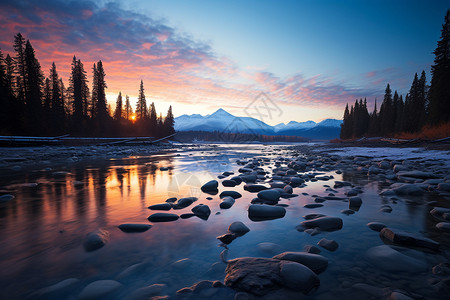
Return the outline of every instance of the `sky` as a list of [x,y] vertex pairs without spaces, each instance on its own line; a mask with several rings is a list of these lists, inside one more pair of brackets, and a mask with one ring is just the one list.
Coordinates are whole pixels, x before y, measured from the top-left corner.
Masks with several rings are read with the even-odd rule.
[[380,0],[340,1],[310,0],[284,1],[246,0],[242,1],[170,0],[88,1],[43,0],[37,1],[0,0],[0,50],[13,56],[12,42],[16,33],[20,32],[34,47],[45,76],[49,76],[49,70],[53,60],[67,87],[71,62],[74,55],[83,62],[91,81],[92,65],[102,59],[106,75],[108,102],[114,107],[119,91],[130,96],[132,104],[136,103],[140,81],[143,80],[148,104],[155,102],[156,110],[165,114],[171,104],[176,117],[183,114],[211,114],[221,107],[234,115],[256,117],[271,125],[283,122],[312,120],[317,122],[327,118],[341,119],[345,105],[366,96],[371,111],[375,99],[381,103],[387,82],[403,96],[408,92],[415,73],[425,70],[430,80],[430,68],[434,58],[432,53],[439,39],[446,10],[450,8],[448,1],[388,1]]

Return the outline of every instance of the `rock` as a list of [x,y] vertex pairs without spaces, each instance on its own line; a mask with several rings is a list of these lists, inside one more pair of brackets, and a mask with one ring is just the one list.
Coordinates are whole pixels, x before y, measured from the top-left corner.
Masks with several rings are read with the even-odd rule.
[[410,168],[404,165],[397,164],[395,165],[394,165],[393,169],[395,173],[397,173],[403,171],[408,171],[409,169]]
[[110,280],[99,280],[91,283],[84,288],[79,295],[78,299],[83,300],[97,299],[103,297],[111,295],[123,286],[118,281]]
[[100,229],[96,231],[89,233],[86,237],[83,243],[84,250],[88,252],[96,250],[104,246],[108,240],[109,238],[109,232],[105,230]]
[[325,238],[323,238],[316,244],[328,250],[333,252],[336,251],[339,246],[337,242],[333,240],[329,240]]
[[293,187],[297,187],[303,184],[304,184],[305,181],[302,179],[298,177],[292,177],[289,183],[289,185]]
[[352,189],[350,190],[345,193],[348,197],[352,197],[358,195],[358,192],[356,190]]
[[433,240],[406,232],[402,231],[396,230],[387,227],[380,230],[380,236],[381,238],[398,245],[407,246],[419,247],[428,248],[434,250],[438,250],[440,244]]
[[292,261],[304,265],[313,271],[318,274],[326,269],[328,265],[328,260],[326,257],[316,254],[305,252],[284,252],[273,257],[273,259],[284,260]]
[[140,224],[132,223],[128,223],[126,224],[122,224],[117,227],[124,232],[130,233],[135,232],[144,232],[148,230],[153,226],[149,224]]
[[422,195],[424,191],[422,188],[415,184],[401,183],[392,184],[390,188],[398,195],[418,195],[418,196]]
[[173,206],[169,203],[163,203],[161,204],[150,205],[148,208],[148,209],[153,210],[163,210],[167,211],[171,209],[172,207]]
[[209,217],[211,213],[211,211],[208,205],[202,204],[200,204],[196,206],[190,210],[198,217],[204,220],[207,220]]
[[236,181],[232,180],[223,180],[222,183],[223,186],[226,187],[233,187],[237,185]]
[[244,190],[245,190],[252,193],[263,191],[269,189],[265,186],[256,184],[247,184],[245,185],[244,186]]
[[194,197],[184,197],[186,198],[182,198],[177,201],[174,207],[174,209],[180,209],[185,208],[189,206],[194,202],[198,200],[198,198]]
[[146,300],[154,296],[161,295],[166,288],[167,288],[166,284],[153,284],[148,286],[137,289],[132,292],[124,298],[122,299],[125,300]]
[[241,198],[242,196],[239,192],[235,191],[223,191],[219,196],[219,198],[225,198],[223,197],[229,196],[235,199]]
[[179,216],[175,214],[167,213],[156,213],[149,216],[148,219],[151,222],[166,222],[178,220]]
[[283,288],[284,287],[301,291],[307,293],[311,290],[319,285],[320,281],[314,273],[306,267],[300,264],[294,262],[290,262],[267,258],[259,258],[243,257],[235,259],[229,261],[226,270],[225,284],[230,287],[240,292],[246,292],[254,295],[258,297],[265,295],[275,289]]
[[235,202],[235,199],[229,196],[226,196],[222,198],[222,201],[219,206],[223,209],[228,209],[232,207]]
[[241,236],[250,231],[250,229],[243,223],[239,221],[236,221],[229,225],[228,230],[230,232],[238,235]]
[[177,201],[177,198],[175,197],[170,197],[172,198],[168,198],[165,202],[169,203],[173,203]]
[[310,269],[303,265],[298,263],[287,261],[283,261],[285,262],[281,262],[280,275],[283,281],[282,282],[283,285],[291,289],[301,291],[306,294],[314,288],[320,286],[320,279]]
[[237,235],[229,232],[229,233],[224,234],[215,238],[219,239],[222,243],[226,244],[230,244],[233,240],[237,238]]
[[325,216],[326,215],[314,213],[313,214],[309,214],[302,217],[306,220],[309,220],[314,219]]
[[272,254],[276,253],[277,251],[280,247],[279,245],[274,243],[268,242],[262,242],[257,245],[258,249],[265,253]]
[[186,214],[181,214],[180,217],[182,219],[186,219],[196,216],[194,213],[184,213]]
[[0,196],[0,203],[5,203],[10,201],[14,199],[15,197],[13,195],[9,194],[5,194],[5,195]]
[[353,210],[359,210],[359,208],[362,204],[362,199],[359,197],[350,197],[349,200],[349,208]]
[[442,183],[439,183],[437,187],[437,190],[441,191],[450,192],[450,183],[446,182]]
[[[76,278],[69,278],[47,287],[43,288],[39,290],[35,293],[30,296],[35,296],[39,299],[55,299],[60,298],[59,295],[65,293],[65,290],[76,284],[77,284],[81,281],[80,280]],[[34,297],[29,297],[32,298]]]
[[212,194],[214,195],[218,193],[218,183],[216,180],[212,180],[204,184],[201,188],[201,190],[205,193]]
[[313,254],[318,254],[322,251],[317,247],[312,245],[306,245],[304,248],[305,252]]
[[237,171],[240,173],[249,173],[253,172],[253,169],[249,168],[242,167],[244,168],[241,168]]
[[343,214],[348,215],[354,214],[355,212],[355,211],[350,209],[347,209],[339,211]]
[[392,212],[392,207],[388,205],[385,205],[381,207],[379,211],[381,212],[390,213]]
[[314,219],[301,222],[301,225],[308,228],[313,228],[318,227],[320,230],[325,231],[332,231],[339,230],[343,227],[343,222],[341,218],[336,217],[324,216],[325,217],[321,217]]
[[334,188],[340,188],[346,186],[350,186],[353,185],[349,182],[345,181],[337,181],[336,179],[334,186]]
[[450,219],[446,218],[445,217],[446,213],[448,216],[450,213],[450,208],[435,207],[430,211],[431,215],[432,215],[438,219],[443,220],[450,220]]
[[287,185],[283,187],[284,192],[289,194],[293,194],[293,187],[289,185]]
[[306,204],[302,207],[306,208],[310,208],[309,209],[321,207],[323,206],[323,204],[317,203],[309,203],[311,204]]
[[160,167],[160,171],[167,171],[170,169],[167,167]]
[[236,185],[240,185],[242,182],[242,178],[239,176],[235,176],[229,179],[235,181]]
[[384,271],[391,272],[407,272],[416,273],[423,272],[427,270],[427,263],[417,259],[404,254],[392,248],[387,245],[381,245],[368,249],[367,254],[370,263]]
[[378,222],[371,222],[367,224],[368,227],[373,230],[379,232],[384,228],[386,227],[386,225],[382,223]]
[[419,170],[416,170],[412,171],[398,171],[397,173],[397,177],[401,176],[402,177],[418,178],[423,179],[437,178],[437,176],[432,173],[428,172],[418,171]]
[[262,205],[258,204],[251,204],[248,210],[248,214],[249,218],[253,221],[257,221],[275,219],[284,217],[286,213],[286,211],[284,207],[276,206]]
[[436,228],[437,228],[442,231],[450,233],[450,222],[441,222],[437,224],[436,223]]

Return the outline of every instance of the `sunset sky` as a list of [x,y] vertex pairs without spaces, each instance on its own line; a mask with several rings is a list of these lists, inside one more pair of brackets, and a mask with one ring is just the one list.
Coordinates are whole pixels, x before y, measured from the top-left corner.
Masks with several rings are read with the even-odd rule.
[[272,126],[280,122],[313,120],[320,121],[326,118],[342,118],[344,104],[366,96],[371,110],[375,98],[381,101],[387,83],[404,95],[408,90],[415,72],[426,71],[430,80],[429,70],[446,11],[449,7],[448,1],[231,1],[88,1],[84,0],[70,1],[43,0],[37,1],[0,0],[0,47],[3,53],[13,54],[12,44],[14,35],[19,32],[31,41],[46,77],[53,60],[67,87],[71,62],[73,55],[82,60],[91,80],[92,63],[102,59],[106,74],[108,100],[113,106],[119,91],[130,96],[131,102],[135,104],[141,78],[144,82],[148,104],[154,100],[158,112],[165,114],[169,105],[173,106],[175,116],[194,113],[209,114],[221,107],[237,116],[245,116],[245,110],[262,91],[280,108],[277,113],[263,120]]

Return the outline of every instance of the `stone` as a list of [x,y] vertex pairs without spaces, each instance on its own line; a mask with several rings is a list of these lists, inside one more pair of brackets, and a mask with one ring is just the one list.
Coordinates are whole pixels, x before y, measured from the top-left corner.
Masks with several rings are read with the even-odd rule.
[[306,220],[309,220],[314,219],[325,216],[326,215],[314,213],[312,214],[308,214],[302,217]]
[[295,262],[304,265],[310,269],[317,274],[323,271],[327,268],[328,264],[328,260],[326,257],[316,254],[305,252],[284,252],[273,257],[273,259],[284,260]]
[[358,192],[356,190],[352,189],[350,190],[345,193],[348,197],[352,197],[358,195]]
[[248,184],[244,185],[244,190],[245,190],[252,193],[263,191],[268,189],[268,187],[262,185],[254,184]]
[[[77,284],[81,281],[80,280],[76,278],[69,278],[47,287],[41,289],[29,296],[35,296],[39,299],[53,299],[58,298],[58,295],[63,294],[65,290],[76,284]],[[29,297],[32,298],[34,297]]]
[[15,197],[13,195],[9,194],[4,194],[6,195],[1,195],[0,198],[0,203],[5,203],[10,201],[14,199]]
[[168,198],[165,202],[169,203],[173,203],[177,201],[177,198],[175,197],[170,197],[172,198]]
[[189,206],[194,202],[198,200],[198,198],[194,197],[186,197],[178,200],[174,206],[174,209],[181,209],[185,208]]
[[342,219],[337,217],[324,216],[322,217],[321,217],[301,222],[301,225],[308,228],[314,228],[318,227],[320,230],[325,231],[333,231],[342,229],[343,223]]
[[144,232],[148,230],[153,226],[149,224],[127,223],[126,224],[122,224],[117,227],[124,232],[130,233],[135,232]]
[[227,196],[229,196],[235,199],[241,198],[242,196],[243,195],[236,191],[223,191],[219,196],[219,198],[223,198]]
[[419,186],[415,184],[403,183],[398,183],[391,185],[390,189],[391,189],[398,195],[415,195],[419,196],[423,194],[424,190]]
[[373,230],[379,232],[384,228],[386,227],[386,225],[382,223],[378,222],[371,222],[367,224],[368,227]]
[[450,222],[441,222],[437,224],[436,223],[436,228],[437,228],[442,231],[450,233]]
[[173,206],[169,203],[163,203],[161,204],[150,205],[148,208],[148,209],[153,210],[162,210],[167,211],[171,209],[172,207]]
[[186,219],[196,216],[194,213],[183,213],[185,214],[181,214],[180,217],[182,219]]
[[228,230],[230,232],[238,235],[241,236],[245,234],[251,230],[243,223],[239,221],[235,221],[229,225]]
[[444,183],[439,183],[437,186],[437,190],[441,191],[450,192],[450,183],[448,182],[442,182]]
[[339,211],[343,214],[348,215],[354,214],[355,212],[355,211],[350,209],[347,209]]
[[235,199],[229,196],[226,196],[222,198],[222,202],[219,204],[220,208],[224,209],[228,209],[232,207],[235,202]]
[[111,295],[122,287],[123,285],[116,281],[112,280],[99,280],[91,283],[84,288],[79,295],[78,299],[82,300],[86,300],[97,299]]
[[239,176],[235,176],[229,179],[235,181],[236,185],[240,185],[242,182],[243,181],[241,177]]
[[316,208],[324,206],[323,204],[319,203],[308,203],[310,204],[306,204],[302,207],[311,209],[313,208]]
[[325,238],[323,238],[316,244],[328,250],[333,252],[337,250],[339,246],[337,242],[333,240],[329,240]]
[[220,240],[222,243],[226,244],[230,244],[233,240],[237,238],[237,235],[233,233],[229,232],[217,237],[216,238]]
[[109,239],[109,232],[105,230],[100,229],[96,231],[89,233],[86,237],[83,243],[83,248],[84,246],[85,251],[90,252],[98,249],[104,246]]
[[434,250],[438,250],[440,245],[439,243],[433,240],[406,232],[398,230],[393,229],[386,227],[381,230],[380,233],[381,238],[390,242],[396,244],[404,246],[408,246],[428,248]]
[[284,217],[286,213],[285,207],[255,204],[251,204],[248,210],[248,215],[251,220],[256,221],[275,219]]
[[222,183],[223,186],[226,187],[233,187],[237,185],[236,181],[232,180],[223,180]]
[[322,251],[319,248],[313,245],[306,245],[304,248],[305,252],[314,254],[318,254]]
[[179,216],[175,214],[167,213],[156,213],[149,216],[148,219],[151,222],[168,222],[178,220]]
[[359,197],[350,197],[349,200],[349,208],[354,210],[358,210],[359,208],[362,204],[362,199]]
[[204,184],[201,188],[201,190],[205,193],[212,194],[214,195],[218,193],[218,181],[216,180],[212,180]]
[[418,178],[422,179],[426,179],[437,178],[437,176],[430,172],[427,172],[415,170],[413,171],[398,171],[397,173],[397,177],[401,176],[402,177]]
[[280,275],[283,281],[282,282],[283,285],[291,289],[301,291],[306,294],[310,292],[314,288],[320,286],[320,279],[310,269],[303,265],[298,263],[287,261],[283,261],[285,262],[281,262]]
[[432,215],[436,218],[440,220],[450,220],[443,217],[447,214],[450,214],[450,208],[435,207],[430,211],[431,215]]
[[379,210],[380,212],[391,213],[392,211],[392,207],[388,205],[386,205],[382,206]]
[[160,171],[167,171],[170,169],[167,167],[160,167]]
[[211,213],[211,211],[208,205],[202,204],[200,204],[191,209],[191,210],[196,216],[204,220],[207,220],[209,217]]
[[380,245],[369,249],[366,254],[370,263],[376,267],[388,272],[405,272],[418,273],[423,272],[427,270],[427,266],[426,262],[420,260],[410,256],[404,254],[394,249],[387,245]]

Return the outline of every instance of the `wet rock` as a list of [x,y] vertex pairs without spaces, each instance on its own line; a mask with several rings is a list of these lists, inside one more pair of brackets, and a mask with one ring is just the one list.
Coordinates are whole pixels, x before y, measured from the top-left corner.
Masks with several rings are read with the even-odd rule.
[[404,165],[398,164],[397,164],[395,165],[394,165],[393,169],[395,173],[401,172],[404,171],[408,171],[409,169],[410,168]]
[[116,281],[112,280],[99,280],[94,282],[93,282],[88,285],[83,289],[79,295],[78,299],[83,300],[97,299],[111,295],[122,287],[122,284]]
[[245,167],[241,168],[237,171],[240,173],[249,173],[253,172],[253,169],[249,168],[243,168]]
[[386,205],[382,206],[379,210],[380,212],[391,213],[392,211],[392,207],[388,205]]
[[169,203],[173,203],[177,201],[177,198],[175,197],[170,197],[172,198],[168,198],[165,202]]
[[201,188],[201,190],[205,193],[212,194],[214,195],[218,193],[218,183],[216,180],[212,180],[204,184]]
[[254,184],[248,184],[244,185],[244,190],[245,190],[252,193],[263,191],[268,189],[268,187],[262,185]]
[[163,203],[161,204],[150,205],[148,208],[148,209],[153,210],[162,210],[167,211],[171,209],[172,207],[173,206],[169,203]]
[[151,297],[156,296],[163,294],[165,289],[167,289],[167,285],[165,284],[153,284],[148,286],[137,289],[132,292],[128,295],[123,298],[123,300],[147,300]]
[[211,211],[208,205],[202,204],[200,204],[196,206],[190,210],[198,217],[204,220],[207,220],[209,217],[211,213]]
[[250,219],[254,221],[267,220],[281,218],[285,216],[286,212],[286,211],[284,207],[276,206],[262,205],[256,204],[251,204],[248,210],[248,215]]
[[144,232],[148,230],[153,226],[149,224],[148,224],[126,223],[128,224],[122,224],[117,227],[124,232],[130,233],[135,232]]
[[304,252],[284,252],[273,257],[273,259],[286,260],[299,263],[307,267],[316,273],[320,273],[326,269],[328,265],[328,260],[326,257],[316,254]]
[[324,216],[325,217],[321,217],[314,219],[308,220],[301,222],[301,226],[302,225],[307,228],[314,228],[318,227],[320,230],[325,231],[332,231],[339,230],[343,227],[343,222],[341,218],[336,217]]
[[350,209],[347,209],[339,211],[343,214],[348,215],[354,214],[355,212],[355,211]]
[[333,240],[329,240],[325,238],[323,238],[316,244],[332,252],[337,250],[339,246],[337,242]]
[[237,183],[233,180],[223,180],[222,183],[223,186],[226,187],[233,187],[237,185]]
[[179,216],[175,214],[167,213],[156,213],[149,216],[148,219],[151,222],[168,222],[178,220]]
[[313,208],[316,208],[324,206],[323,204],[319,203],[308,203],[310,204],[306,204],[302,207],[311,209]]
[[397,183],[392,185],[391,185],[390,189],[391,189],[398,195],[422,195],[424,192],[424,190],[419,186],[415,184],[401,183]]
[[309,220],[314,219],[325,216],[326,215],[314,213],[312,214],[308,214],[302,217],[306,220]]
[[194,202],[198,200],[198,198],[194,197],[184,197],[186,198],[182,198],[177,201],[173,208],[176,209],[180,209],[185,208],[189,206]]
[[302,179],[298,177],[292,177],[289,183],[289,185],[293,187],[297,187],[303,184],[304,184],[305,181]]
[[293,187],[289,185],[285,185],[283,189],[285,193],[292,194],[293,194]]
[[257,176],[255,175],[242,175],[240,176],[243,182],[248,183],[252,183],[256,182],[257,178]]
[[235,199],[229,196],[226,196],[222,198],[222,201],[219,206],[223,209],[227,209],[231,208],[234,204],[235,203]]
[[13,195],[9,194],[4,194],[6,195],[1,195],[0,198],[0,203],[5,203],[10,201],[14,199],[15,197]]
[[348,197],[352,197],[358,195],[358,191],[357,191],[353,189],[350,190],[345,193]]
[[442,231],[450,233],[450,222],[441,222],[437,224],[436,223],[436,228],[437,228]]
[[233,233],[229,232],[215,238],[219,239],[222,243],[226,244],[230,244],[233,240],[237,238],[237,235]]
[[337,181],[336,179],[334,186],[334,188],[340,188],[346,186],[350,186],[353,185],[349,182],[343,181]]
[[223,191],[219,196],[219,198],[225,198],[223,197],[229,196],[235,199],[241,198],[242,196],[239,192],[235,191]]
[[444,182],[446,183],[439,183],[437,187],[437,190],[441,191],[450,192],[450,183],[448,182]]
[[229,225],[228,230],[230,232],[238,235],[241,236],[250,231],[250,229],[243,223],[239,221],[236,221]]
[[117,276],[116,279],[120,281],[132,276],[133,276],[144,271],[148,266],[148,264],[146,263],[136,263],[138,264],[134,264],[128,267]]
[[392,229],[387,227],[380,230],[380,237],[384,240],[386,240],[392,243],[404,246],[408,246],[428,248],[434,250],[438,250],[440,244],[433,240],[406,232],[398,230]]
[[397,177],[401,176],[404,177],[417,178],[424,179],[437,178],[437,176],[432,173],[421,171],[416,170],[412,171],[401,171],[397,172]]
[[246,292],[258,296],[263,296],[275,289],[284,288],[288,288],[298,290],[307,293],[314,288],[320,285],[320,279],[311,270],[304,266],[294,262],[290,262],[267,258],[257,258],[243,257],[235,259],[229,261],[226,270],[225,284],[234,289],[241,292]]
[[450,208],[435,207],[430,211],[431,215],[432,215],[438,219],[443,220],[450,220],[450,218],[446,218],[445,215],[450,216]]
[[362,204],[362,199],[359,197],[350,197],[349,200],[349,208],[355,210],[359,210],[359,208]]
[[167,171],[170,169],[167,167],[160,167],[160,171]]
[[370,263],[384,271],[391,272],[409,272],[414,273],[423,272],[427,270],[427,266],[426,262],[422,261],[410,256],[404,254],[386,245],[381,245],[369,249],[367,252],[367,256]]
[[386,227],[386,225],[382,223],[378,222],[371,222],[367,224],[368,227],[373,230],[379,232],[384,228]]
[[313,254],[318,254],[322,251],[319,248],[313,245],[306,245],[304,248],[305,252]]
[[109,232],[105,230],[100,229],[96,231],[89,233],[86,237],[83,243],[83,248],[84,246],[85,251],[90,252],[98,249],[104,246],[108,240],[109,238]]
[[449,275],[450,273],[450,263],[440,263],[432,268],[432,273],[436,275]]
[[239,176],[235,176],[229,179],[233,181],[236,183],[236,185],[240,185],[242,182],[242,178]]
[[185,214],[181,214],[180,217],[182,219],[186,219],[196,216],[194,213],[183,213]]

